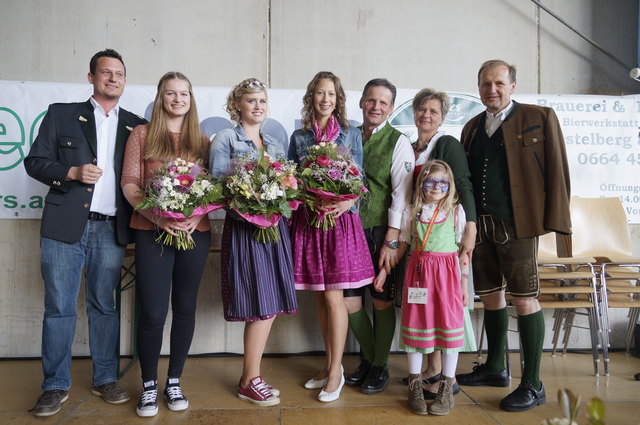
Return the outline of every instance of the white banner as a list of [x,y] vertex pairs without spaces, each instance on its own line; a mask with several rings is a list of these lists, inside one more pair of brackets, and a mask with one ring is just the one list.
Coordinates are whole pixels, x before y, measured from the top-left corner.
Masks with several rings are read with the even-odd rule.
[[[572,181],[572,195],[583,197],[621,197],[630,223],[640,223],[640,181],[637,177],[640,167],[640,95],[617,97],[612,96],[514,95],[516,101],[555,108],[564,132]],[[90,97],[93,88],[87,84],[76,84],[0,81],[0,218],[40,218],[47,187],[28,177],[22,163],[37,134],[40,124],[49,104],[57,102],[82,102]],[[265,124],[264,131],[282,141],[287,146],[290,134],[300,126],[299,120],[304,90],[271,89],[269,93],[270,118]],[[194,87],[203,133],[211,137],[218,131],[232,125],[224,108],[229,88]],[[464,123],[484,109],[476,94],[450,93],[452,107],[442,127],[448,133],[458,137]],[[127,86],[121,101],[121,106],[148,119],[156,90],[155,86]],[[411,100],[417,90],[400,89],[396,101],[397,108],[390,118],[391,124],[415,138]],[[348,94],[347,110],[353,124],[359,125],[362,116],[358,104],[361,92],[351,90]]]

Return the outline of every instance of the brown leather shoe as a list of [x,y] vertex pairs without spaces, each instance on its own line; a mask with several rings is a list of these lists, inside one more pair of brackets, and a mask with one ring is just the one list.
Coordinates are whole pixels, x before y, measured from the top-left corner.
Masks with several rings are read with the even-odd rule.
[[61,404],[68,400],[69,395],[67,391],[63,390],[49,390],[43,392],[38,399],[36,404],[30,411],[37,417],[48,417],[60,412]]
[[100,396],[107,402],[113,404],[119,404],[127,402],[130,398],[127,392],[115,381],[98,386],[93,387],[92,392],[95,395]]

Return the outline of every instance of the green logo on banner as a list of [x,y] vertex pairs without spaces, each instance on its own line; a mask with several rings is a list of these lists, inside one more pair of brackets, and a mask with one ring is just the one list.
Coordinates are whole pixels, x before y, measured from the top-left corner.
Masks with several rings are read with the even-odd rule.
[[24,148],[25,142],[25,131],[22,121],[16,113],[10,109],[5,107],[0,107],[0,171],[10,170],[18,165],[24,160],[25,156]]

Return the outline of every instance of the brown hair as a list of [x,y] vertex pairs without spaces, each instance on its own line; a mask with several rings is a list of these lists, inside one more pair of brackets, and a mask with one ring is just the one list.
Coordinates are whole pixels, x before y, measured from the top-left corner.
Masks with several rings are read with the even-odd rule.
[[98,52],[94,54],[90,61],[90,73],[95,76],[98,60],[102,57],[106,57],[115,59],[119,60],[122,64],[126,75],[126,67],[123,60],[121,55],[116,51],[112,49],[108,48]]
[[327,71],[322,71],[317,73],[307,86],[306,92],[303,98],[303,107],[301,110],[302,129],[306,130],[310,130],[315,119],[314,100],[315,90],[322,79],[329,79],[334,83],[336,94],[336,106],[333,114],[337,118],[338,122],[343,129],[348,129],[349,125],[346,115],[346,96],[339,78],[331,72]]
[[[208,147],[201,135],[196,104],[191,83],[185,75],[179,72],[168,72],[159,81],[156,95],[153,105],[152,115],[147,136],[144,159],[167,161],[175,158],[178,154],[184,159],[206,164],[208,156]],[[180,152],[175,152],[170,132],[167,125],[167,114],[163,107],[163,98],[167,81],[177,79],[187,82],[190,96],[190,108],[184,118],[180,135]]]
[[367,95],[370,88],[377,87],[383,87],[387,89],[391,92],[392,96],[391,103],[391,109],[394,106],[396,98],[397,91],[396,86],[391,83],[390,81],[385,78],[374,78],[366,83],[363,89],[362,95],[360,101],[360,106]]

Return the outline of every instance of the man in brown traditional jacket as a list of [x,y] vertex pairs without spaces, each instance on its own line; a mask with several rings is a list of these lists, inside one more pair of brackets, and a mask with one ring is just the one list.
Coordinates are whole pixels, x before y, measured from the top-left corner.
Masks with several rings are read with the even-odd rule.
[[569,208],[570,188],[569,173],[563,136],[557,117],[552,109],[534,105],[520,104],[510,99],[516,85],[516,68],[501,60],[491,60],[482,64],[478,74],[478,84],[481,101],[488,108],[465,125],[461,139],[468,157],[478,214],[478,238],[472,259],[475,291],[484,304],[488,350],[487,363],[475,367],[473,372],[456,376],[461,385],[485,385],[503,387],[509,386],[509,378],[504,365],[504,350],[508,324],[505,291],[509,291],[517,313],[524,361],[524,366],[520,385],[500,402],[500,408],[507,411],[521,411],[530,409],[546,401],[544,388],[539,378],[539,369],[544,337],[545,322],[538,300],[539,284],[537,265],[537,237],[551,231],[563,234],[571,233]]

